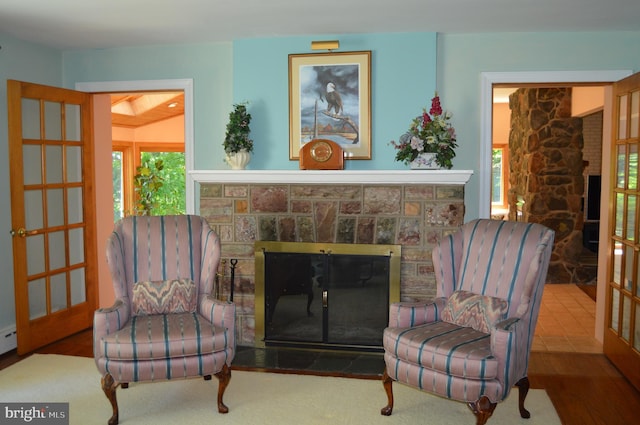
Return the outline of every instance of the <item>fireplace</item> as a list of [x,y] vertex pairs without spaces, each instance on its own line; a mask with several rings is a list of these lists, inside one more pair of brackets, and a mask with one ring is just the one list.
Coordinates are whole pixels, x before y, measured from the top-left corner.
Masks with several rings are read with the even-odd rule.
[[401,245],[276,242],[256,241],[255,246],[255,271],[256,347],[281,346],[315,348],[378,350],[382,348],[382,331],[387,326],[389,304],[400,300],[400,269]]

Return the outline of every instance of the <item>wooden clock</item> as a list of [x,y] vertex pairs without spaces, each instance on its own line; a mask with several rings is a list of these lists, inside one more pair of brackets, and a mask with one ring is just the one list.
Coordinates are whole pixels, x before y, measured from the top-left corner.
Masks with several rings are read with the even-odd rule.
[[344,152],[338,143],[327,139],[313,139],[305,144],[300,150],[299,161],[300,169],[337,170],[344,169]]

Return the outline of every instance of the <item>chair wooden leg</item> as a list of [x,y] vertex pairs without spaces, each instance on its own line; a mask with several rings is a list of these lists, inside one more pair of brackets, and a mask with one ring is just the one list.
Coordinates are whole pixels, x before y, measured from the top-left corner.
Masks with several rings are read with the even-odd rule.
[[223,396],[226,389],[230,381],[231,377],[231,370],[226,363],[220,372],[214,375],[219,379],[219,386],[217,400],[218,409],[219,413],[228,413],[229,409],[223,402]]
[[516,383],[519,390],[519,409],[521,417],[527,419],[531,416],[529,411],[525,409],[524,405],[525,399],[528,393],[530,385],[530,380],[526,376]]
[[487,396],[483,396],[475,402],[469,402],[468,405],[476,417],[476,425],[485,425],[490,417],[491,417],[498,403],[492,403]]
[[381,409],[381,415],[388,416],[392,414],[394,403],[392,385],[393,380],[389,376],[385,367],[384,374],[383,372],[382,380],[383,386],[386,392],[388,401],[387,406]]
[[113,412],[112,417],[108,421],[108,425],[117,425],[119,421],[119,413],[117,401],[116,396],[116,389],[118,385],[115,382],[112,376],[108,373],[101,378],[101,382],[102,388],[106,396],[111,403]]

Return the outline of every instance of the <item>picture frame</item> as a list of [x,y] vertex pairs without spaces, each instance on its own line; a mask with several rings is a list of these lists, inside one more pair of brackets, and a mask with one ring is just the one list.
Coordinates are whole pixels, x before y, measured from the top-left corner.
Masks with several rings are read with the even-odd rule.
[[355,52],[336,52],[305,54],[289,54],[289,121],[290,127],[289,160],[299,160],[300,150],[307,142],[319,138],[333,140],[343,148],[346,160],[371,160],[371,51],[357,51]]

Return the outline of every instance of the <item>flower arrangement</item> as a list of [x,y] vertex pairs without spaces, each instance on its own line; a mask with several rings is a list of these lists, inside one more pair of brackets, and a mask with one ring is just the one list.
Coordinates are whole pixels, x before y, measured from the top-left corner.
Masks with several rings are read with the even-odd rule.
[[422,153],[436,153],[436,163],[441,167],[449,169],[453,167],[452,160],[455,156],[456,140],[455,130],[449,121],[453,114],[442,109],[437,91],[431,101],[431,107],[429,111],[424,108],[422,115],[415,118],[411,123],[408,131],[399,138],[399,142],[391,141],[391,145],[397,150],[395,160],[407,164],[413,161]]
[[248,113],[246,108],[247,102],[244,103],[234,104],[233,109],[229,116],[229,121],[226,127],[226,133],[223,145],[225,153],[236,153],[244,150],[249,153],[253,151],[253,140],[249,137],[250,129],[251,114]]

